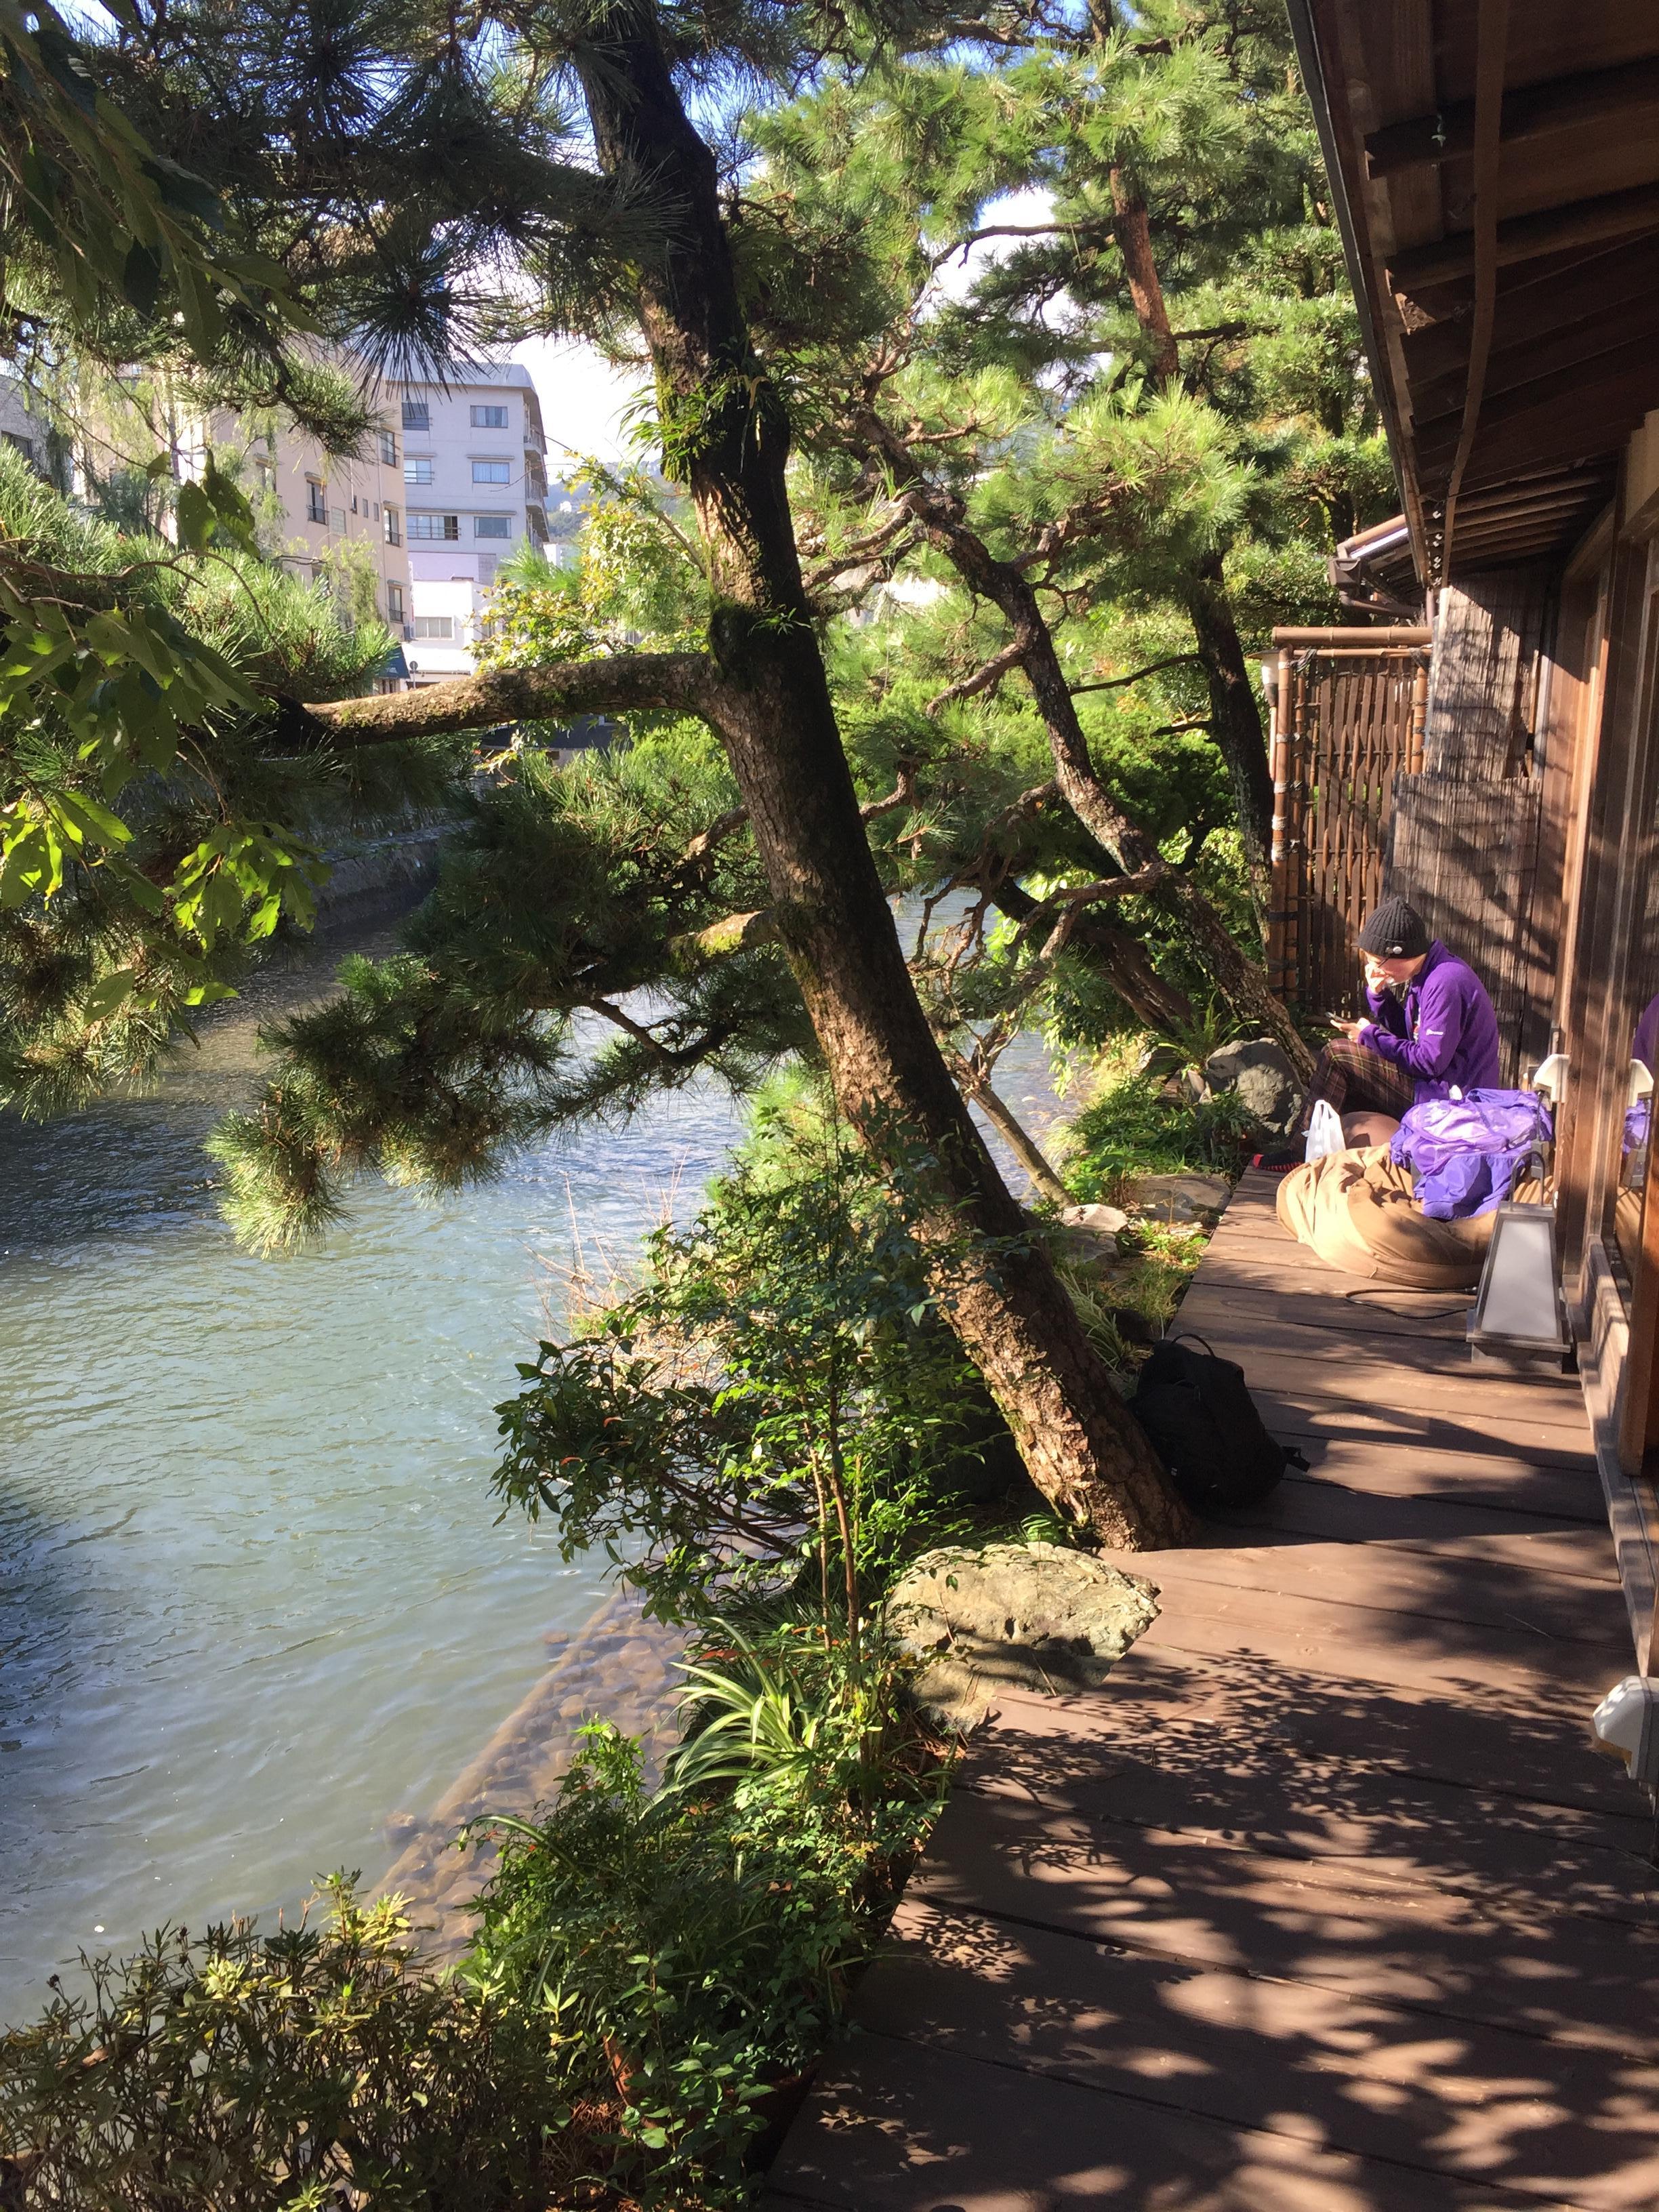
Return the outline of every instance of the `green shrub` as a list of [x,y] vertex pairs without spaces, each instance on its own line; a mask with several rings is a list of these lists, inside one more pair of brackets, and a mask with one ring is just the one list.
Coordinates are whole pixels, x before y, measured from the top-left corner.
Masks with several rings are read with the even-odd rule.
[[849,1971],[870,1954],[897,1881],[936,1809],[936,1789],[922,1784],[865,1805],[847,1788],[847,1729],[823,1703],[813,1715],[793,1705],[782,1756],[688,1763],[678,1787],[647,1795],[637,1746],[607,1726],[593,1725],[554,1808],[541,1820],[483,1822],[501,1844],[500,1866],[482,1896],[482,1926],[468,1972],[486,1997],[509,2000],[543,2020],[566,2109],[611,2098],[618,2110],[607,2144],[612,2179],[644,2206],[726,2205],[743,2196],[744,2151],[775,2092],[814,2059],[841,2017]]
[[39,2023],[0,2036],[0,2201],[79,2212],[316,2212],[348,2203],[372,2203],[377,2212],[486,2212],[544,2202],[544,2118],[550,2101],[545,2046],[524,2016],[476,1988],[435,1976],[415,1960],[395,1899],[362,1909],[344,1879],[335,1878],[326,1918],[261,1936],[250,1923],[230,1923],[191,1942],[182,1930],[161,1932],[125,1964],[86,1960],[89,1993],[58,1996]]
[[1131,1073],[1111,1082],[1077,1116],[1071,1127],[1071,1148],[1063,1170],[1066,1183],[1078,1201],[1117,1203],[1138,1175],[1193,1170],[1236,1174],[1242,1164],[1252,1135],[1249,1115],[1235,1095],[1228,1092],[1200,1101],[1161,1097],[1161,1083],[1153,1078]]
[[779,1590],[805,1577],[856,1624],[864,1601],[908,1554],[963,1532],[963,1470],[1007,1441],[1006,1430],[941,1315],[904,1201],[813,1097],[787,1094],[763,1107],[754,1134],[688,1227],[663,1229],[650,1243],[643,1279],[566,1345],[543,1344],[519,1396],[498,1408],[507,1449],[495,1485],[507,1503],[554,1519],[566,1557],[604,1548],[662,1618],[725,1611],[744,1584]]

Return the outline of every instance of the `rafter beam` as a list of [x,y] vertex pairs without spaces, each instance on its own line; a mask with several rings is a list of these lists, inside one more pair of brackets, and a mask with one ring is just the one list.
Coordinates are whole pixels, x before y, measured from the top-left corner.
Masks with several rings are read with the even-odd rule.
[[[1483,433],[1551,405],[1571,407],[1593,416],[1594,394],[1611,387],[1636,393],[1645,388],[1652,393],[1649,404],[1659,404],[1659,348],[1651,334],[1644,332],[1589,359],[1540,375],[1486,399],[1480,411]],[[1416,424],[1419,453],[1427,454],[1437,440],[1450,434],[1462,417],[1461,406]],[[1592,448],[1600,441],[1593,435],[1589,441]]]
[[[1546,254],[1659,230],[1659,183],[1603,195],[1499,222],[1495,248],[1499,266],[1511,266]],[[1411,295],[1419,289],[1471,276],[1474,269],[1474,234],[1473,230],[1455,233],[1441,240],[1401,249],[1389,264],[1389,279],[1395,292]]]
[[[1546,269],[1525,264],[1499,279],[1496,339],[1499,351],[1583,325],[1590,319],[1616,317],[1659,295],[1659,236],[1648,236]],[[1407,376],[1414,392],[1437,376],[1467,371],[1470,322],[1466,313],[1403,334],[1402,349]]]
[[[1659,292],[1631,305],[1625,313],[1563,330],[1547,339],[1526,341],[1493,349],[1486,378],[1486,419],[1499,419],[1492,411],[1499,398],[1549,381],[1566,392],[1576,376],[1581,384],[1595,380],[1603,368],[1614,368],[1622,359],[1636,360],[1643,345],[1652,355],[1659,355]],[[1461,409],[1466,374],[1455,372],[1412,388],[1413,414],[1420,432],[1439,416],[1453,414]]]
[[[1506,92],[1502,105],[1501,143],[1505,151],[1579,128],[1602,124],[1624,126],[1642,112],[1659,113],[1659,59],[1626,64],[1617,69],[1563,76]],[[1380,179],[1464,157],[1474,148],[1474,103],[1449,102],[1437,112],[1389,125],[1368,135],[1364,143],[1370,176]]]

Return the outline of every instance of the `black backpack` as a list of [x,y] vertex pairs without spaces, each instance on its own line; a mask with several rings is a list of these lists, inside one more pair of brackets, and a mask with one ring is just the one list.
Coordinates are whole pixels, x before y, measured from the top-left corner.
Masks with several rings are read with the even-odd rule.
[[1166,1338],[1155,1346],[1141,1370],[1131,1406],[1182,1498],[1199,1512],[1249,1505],[1266,1497],[1278,1484],[1287,1464],[1306,1469],[1307,1462],[1299,1450],[1281,1445],[1269,1435],[1249,1394],[1242,1367],[1214,1354],[1200,1339]]

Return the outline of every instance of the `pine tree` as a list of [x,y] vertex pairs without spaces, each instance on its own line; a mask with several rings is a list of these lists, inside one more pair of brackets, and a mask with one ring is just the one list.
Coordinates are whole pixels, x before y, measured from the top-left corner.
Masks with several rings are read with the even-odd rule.
[[[1121,252],[1139,191],[1158,240],[1150,152],[1059,127],[1091,71],[1122,72],[1121,33],[1085,39],[1040,21],[820,21],[805,9],[706,18],[640,1],[524,19],[367,7],[330,19],[216,3],[123,18],[92,64],[173,157],[195,160],[330,334],[404,364],[505,332],[479,269],[536,277],[542,326],[643,337],[655,372],[664,465],[690,495],[702,570],[697,635],[653,652],[574,650],[404,699],[346,701],[273,724],[264,748],[338,757],[389,740],[596,710],[696,718],[719,733],[732,802],[692,825],[649,781],[600,793],[586,823],[527,776],[488,812],[404,962],[370,973],[291,1045],[285,1072],[259,1114],[227,1139],[240,1188],[271,1231],[325,1217],[355,1166],[450,1180],[479,1170],[540,1114],[571,1105],[548,1012],[599,1002],[623,1018],[600,1090],[613,1100],[720,1053],[777,1050],[790,1032],[788,975],[846,1114],[878,1157],[920,1188],[944,1304],[1050,1497],[1108,1539],[1139,1544],[1179,1535],[1185,1522],[973,1129],[903,963],[866,826],[914,812],[919,769],[896,758],[895,789],[860,801],[822,643],[838,579],[866,564],[945,556],[1006,623],[1041,722],[1074,866],[1075,938],[1115,911],[1177,917],[1237,994],[1296,1042],[1197,878],[1174,864],[1092,758],[1060,630],[1115,585],[1164,624],[1181,589],[1145,579],[1159,526],[1182,516],[1184,571],[1224,552],[1201,497],[1225,412],[1151,361],[1139,384],[1089,375],[1101,330],[1064,345],[1004,286],[939,323],[849,410],[849,364],[868,377],[915,303],[892,288],[933,224],[936,182],[903,203],[911,238],[860,242],[871,195],[783,206],[783,153],[738,151],[732,175],[686,115],[689,83],[713,137],[738,120],[740,83],[807,69],[859,100],[901,90],[948,153],[954,94],[1009,91],[1006,128],[988,169],[975,148],[952,187],[952,217],[1039,168]],[[974,428],[933,442],[930,421],[978,380],[1024,395],[1004,410],[1013,442],[980,452]],[[680,975],[671,1028],[631,1035],[617,996],[654,970]],[[792,453],[814,457],[801,489],[827,508],[826,555],[804,571],[788,480]],[[925,57],[974,39],[1015,59],[1000,77]],[[939,720],[989,695],[1012,660],[972,668]],[[575,85],[596,160],[587,163],[555,92]],[[543,898],[554,873],[568,886],[597,848],[603,863],[580,898]],[[1030,404],[1056,367],[1073,376],[1068,410]],[[1211,69],[1220,32],[1191,11],[1192,44]],[[1127,460],[1158,478],[1138,508],[1121,487]],[[923,407],[917,428],[888,409],[908,375]],[[628,803],[647,814],[627,862],[616,829]],[[1021,797],[1017,844],[1052,802]],[[1032,276],[1050,300],[1079,278]],[[1135,988],[1169,988],[1145,959]],[[1228,447],[1224,490],[1242,476]]]

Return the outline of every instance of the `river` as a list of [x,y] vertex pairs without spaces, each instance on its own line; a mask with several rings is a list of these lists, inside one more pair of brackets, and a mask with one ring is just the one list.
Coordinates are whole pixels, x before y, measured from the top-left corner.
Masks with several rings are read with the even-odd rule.
[[[44,2001],[46,1977],[82,1948],[124,1953],[159,1924],[295,1907],[319,1874],[343,1865],[374,1882],[395,1856],[388,1832],[430,1807],[547,1666],[546,1638],[580,1626],[601,1600],[600,1565],[562,1562],[547,1531],[494,1519],[495,1406],[516,1387],[513,1364],[562,1318],[561,1282],[575,1251],[625,1262],[667,1209],[685,1214],[741,1128],[741,1113],[718,1088],[696,1085],[656,1102],[626,1130],[583,1133],[517,1155],[496,1181],[434,1202],[368,1181],[353,1191],[349,1220],[312,1250],[271,1261],[240,1253],[217,1212],[201,1138],[256,1076],[255,1027],[323,989],[343,950],[390,951],[392,928],[356,924],[319,936],[294,961],[264,970],[155,1088],[43,1127],[0,1121],[0,2021],[25,2018]],[[1006,1062],[1013,1101],[1051,1098],[1034,1042]]]

